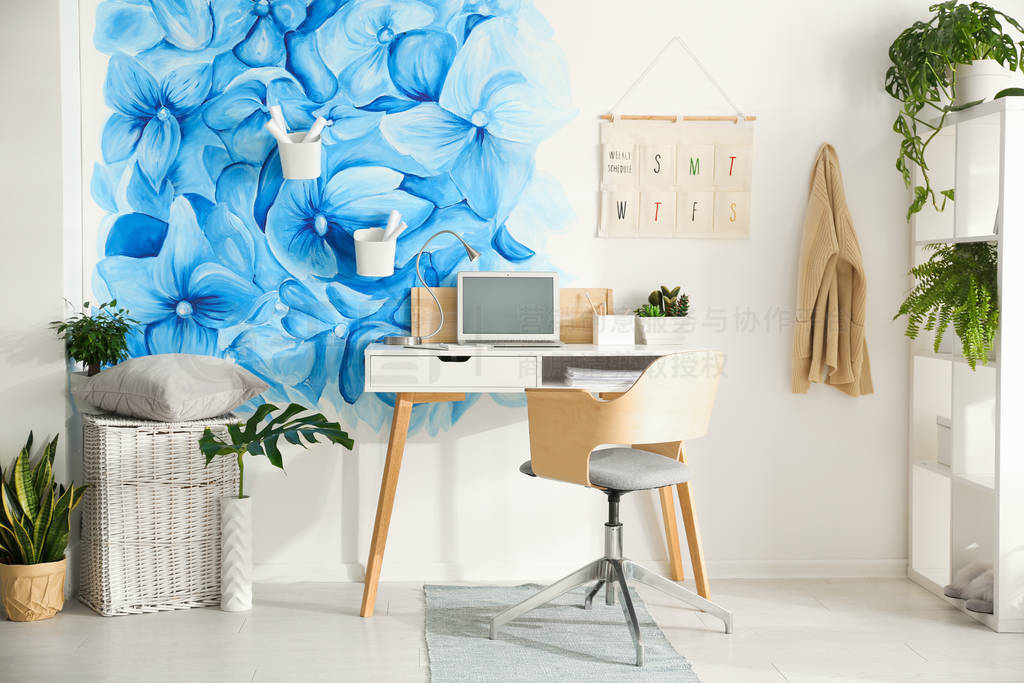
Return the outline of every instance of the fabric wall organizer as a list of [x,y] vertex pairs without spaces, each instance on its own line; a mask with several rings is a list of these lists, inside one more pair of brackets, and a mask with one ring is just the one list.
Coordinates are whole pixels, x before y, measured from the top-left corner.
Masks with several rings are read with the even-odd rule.
[[[753,116],[744,115],[680,36],[673,36],[609,111],[600,127],[601,161],[601,205],[598,234],[602,237],[702,238],[745,238],[749,236],[751,221],[751,183],[753,159]],[[620,115],[614,113],[673,46],[679,46],[687,54],[736,114],[726,116]]]
[[602,169],[601,184],[602,189],[600,235],[606,237],[744,238],[750,234],[751,174],[753,158],[753,127],[747,124],[615,120],[601,124]]

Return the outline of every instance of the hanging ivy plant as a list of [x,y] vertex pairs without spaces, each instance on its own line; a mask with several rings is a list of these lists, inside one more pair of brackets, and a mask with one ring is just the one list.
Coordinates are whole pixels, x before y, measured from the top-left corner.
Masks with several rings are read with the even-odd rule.
[[999,322],[999,313],[996,246],[988,241],[945,245],[928,245],[935,253],[925,262],[911,269],[916,282],[894,319],[907,315],[906,336],[916,339],[922,329],[935,332],[934,350],[938,352],[945,333],[951,324],[961,341],[963,355],[970,367],[975,370],[977,361],[987,364],[989,354],[993,349]]
[[[913,188],[913,198],[907,212],[907,221],[930,201],[938,212],[945,208],[946,200],[954,200],[953,189],[940,190],[941,204],[932,186],[926,156],[927,148],[941,130],[950,112],[977,104],[981,101],[952,106],[956,98],[958,66],[982,59],[993,59],[1010,70],[1018,69],[1023,41],[1018,43],[1004,30],[1003,21],[1022,35],[1024,28],[1017,20],[981,2],[961,3],[950,0],[929,6],[934,15],[928,22],[918,21],[901,33],[888,49],[892,64],[886,72],[885,91],[903,104],[892,129],[902,137],[896,165],[908,188]],[[921,185],[914,185],[912,170],[915,165],[919,168]],[[935,116],[939,117],[936,124],[928,121]]]

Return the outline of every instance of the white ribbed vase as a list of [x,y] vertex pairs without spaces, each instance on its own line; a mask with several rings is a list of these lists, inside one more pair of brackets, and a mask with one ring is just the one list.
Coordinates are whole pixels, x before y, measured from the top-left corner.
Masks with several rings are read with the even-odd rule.
[[222,547],[221,570],[221,609],[225,611],[246,611],[252,609],[252,509],[251,498],[224,497],[221,501],[221,537]]

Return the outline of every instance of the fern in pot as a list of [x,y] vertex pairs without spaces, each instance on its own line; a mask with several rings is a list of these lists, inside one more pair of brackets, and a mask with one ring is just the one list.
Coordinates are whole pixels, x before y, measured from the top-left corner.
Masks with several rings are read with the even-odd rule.
[[9,619],[13,621],[34,621],[51,618],[63,608],[65,579],[67,566],[65,554],[69,539],[71,514],[80,503],[86,486],[79,487],[58,485],[54,480],[53,467],[57,446],[57,436],[46,445],[34,465],[30,461],[34,435],[30,433],[27,442],[5,474],[0,466],[0,596]]
[[[943,127],[949,112],[977,104],[992,97],[1008,85],[1011,73],[1019,68],[1024,29],[1016,19],[981,2],[960,3],[955,0],[950,0],[929,6],[934,15],[927,21],[917,21],[898,36],[889,49],[891,64],[885,75],[885,91],[903,104],[892,129],[902,137],[896,165],[907,187],[913,189],[912,201],[907,213],[908,219],[930,202],[938,211],[942,211],[947,199],[953,199],[953,189],[933,189],[926,159],[928,146]],[[920,184],[915,185],[912,174],[916,165]]]
[[689,311],[689,296],[680,292],[680,286],[670,288],[662,286],[650,293],[647,303],[636,309],[640,342],[644,344],[678,344],[683,342],[691,326],[687,318]]
[[986,365],[994,348],[999,321],[998,278],[996,246],[988,241],[947,245],[928,245],[934,252],[927,261],[911,269],[916,282],[894,319],[903,316],[907,317],[906,335],[915,340],[922,330],[934,332],[933,348],[938,353],[950,326],[960,340],[964,359],[973,370],[979,361]]

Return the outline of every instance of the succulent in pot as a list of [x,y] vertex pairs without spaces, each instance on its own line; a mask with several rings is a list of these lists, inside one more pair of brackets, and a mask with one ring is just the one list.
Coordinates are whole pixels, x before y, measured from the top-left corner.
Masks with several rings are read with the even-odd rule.
[[34,465],[30,461],[33,438],[32,433],[6,474],[0,467],[0,597],[9,618],[14,621],[33,621],[50,618],[63,608],[66,567],[65,553],[69,539],[71,514],[79,504],[87,487],[63,486],[54,481],[53,469],[58,437],[47,443]]
[[637,320],[640,342],[644,344],[678,344],[683,342],[691,326],[689,321],[685,319],[689,312],[689,296],[680,292],[680,286],[670,288],[662,286],[649,294],[647,303],[636,309]]

